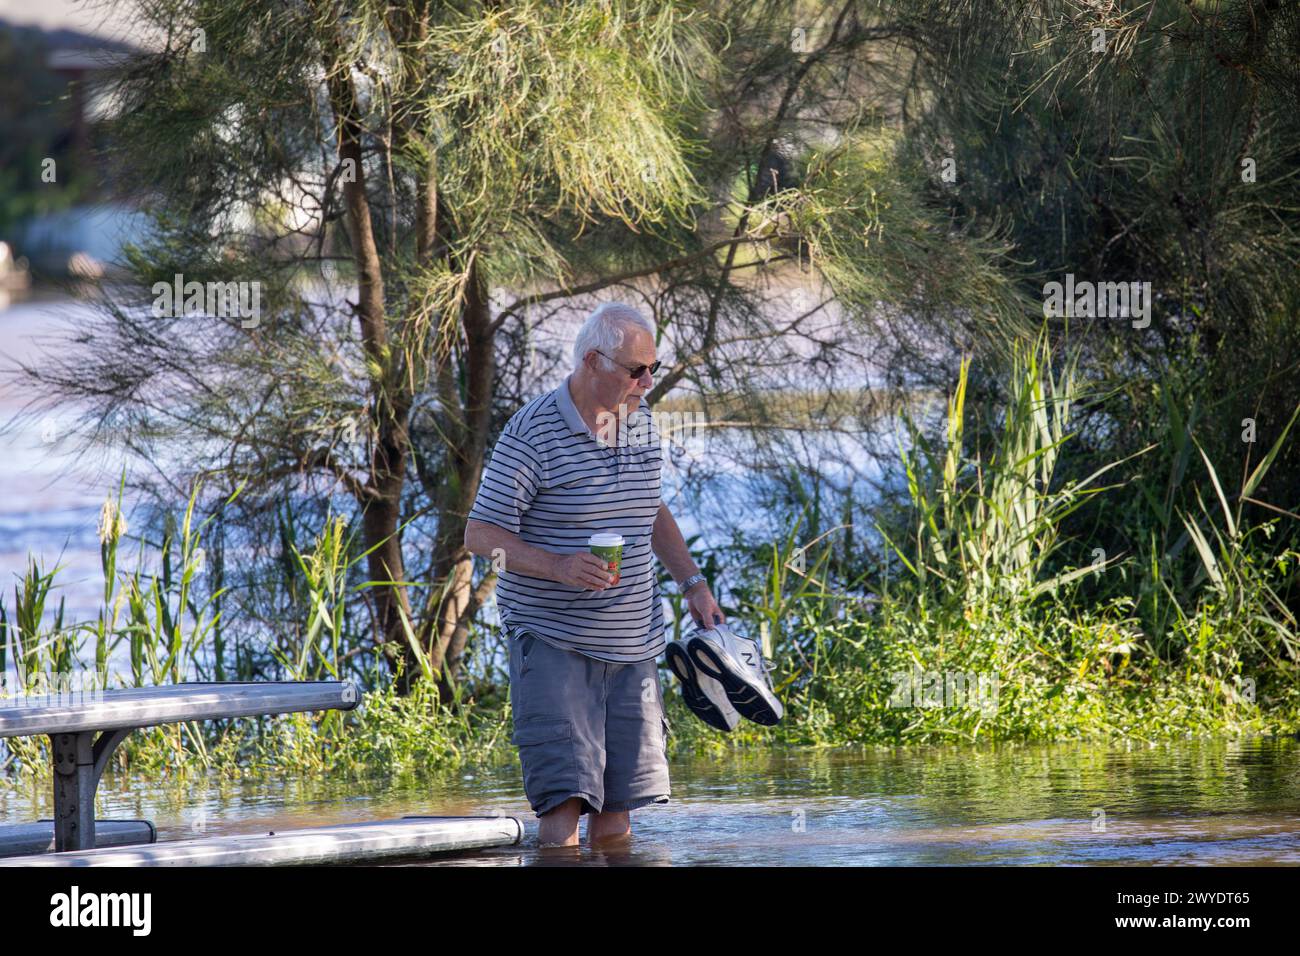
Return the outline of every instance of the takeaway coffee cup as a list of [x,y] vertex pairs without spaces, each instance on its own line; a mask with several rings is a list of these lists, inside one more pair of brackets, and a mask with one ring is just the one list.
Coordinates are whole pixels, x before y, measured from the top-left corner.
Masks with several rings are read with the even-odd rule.
[[622,535],[615,533],[605,532],[592,535],[589,540],[589,548],[592,553],[606,560],[608,570],[614,574],[611,586],[619,584],[621,563],[624,541]]

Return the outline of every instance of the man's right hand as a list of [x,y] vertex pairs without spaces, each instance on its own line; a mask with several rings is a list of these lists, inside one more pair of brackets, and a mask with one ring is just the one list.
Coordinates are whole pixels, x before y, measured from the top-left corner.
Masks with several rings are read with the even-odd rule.
[[577,552],[560,558],[557,565],[557,580],[568,585],[594,590],[602,590],[609,586],[612,575],[605,560],[590,552]]

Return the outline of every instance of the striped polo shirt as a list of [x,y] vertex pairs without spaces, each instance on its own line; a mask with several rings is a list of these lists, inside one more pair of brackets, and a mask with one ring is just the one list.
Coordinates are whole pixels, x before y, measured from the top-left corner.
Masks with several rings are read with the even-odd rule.
[[665,648],[663,610],[651,543],[652,531],[660,506],[662,454],[659,436],[644,396],[637,413],[628,414],[623,427],[597,437],[582,420],[569,391],[570,375],[554,390],[528,402],[510,418],[492,452],[468,518],[492,523],[520,536],[526,543],[564,555],[587,550],[591,534],[616,531],[625,538],[619,583],[598,592],[509,570],[508,561],[499,574],[496,595],[503,625],[511,635],[526,629],[548,643],[607,662],[632,663],[656,658]]

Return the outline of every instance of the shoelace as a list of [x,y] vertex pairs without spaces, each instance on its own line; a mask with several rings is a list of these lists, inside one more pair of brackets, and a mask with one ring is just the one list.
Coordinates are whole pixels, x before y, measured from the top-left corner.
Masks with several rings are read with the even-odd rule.
[[762,666],[762,675],[769,689],[773,689],[773,683],[770,675],[776,668],[776,664],[766,658],[763,652],[761,642],[754,641],[759,661]]

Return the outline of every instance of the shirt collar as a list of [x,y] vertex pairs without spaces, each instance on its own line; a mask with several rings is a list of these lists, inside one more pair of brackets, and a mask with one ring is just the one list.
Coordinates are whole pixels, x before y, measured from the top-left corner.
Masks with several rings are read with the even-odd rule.
[[[572,373],[570,373],[555,391],[556,403],[561,415],[573,433],[589,436],[599,442],[598,436],[590,429],[582,418],[573,401],[569,388]],[[617,447],[619,454],[631,454],[631,449],[627,447],[625,443],[614,442],[613,446]],[[642,410],[646,400],[642,397],[638,406],[638,410]]]
[[590,435],[594,438],[594,434],[581,417],[572,398],[569,387],[572,375],[570,373],[556,390],[556,402],[561,415],[573,433]]

